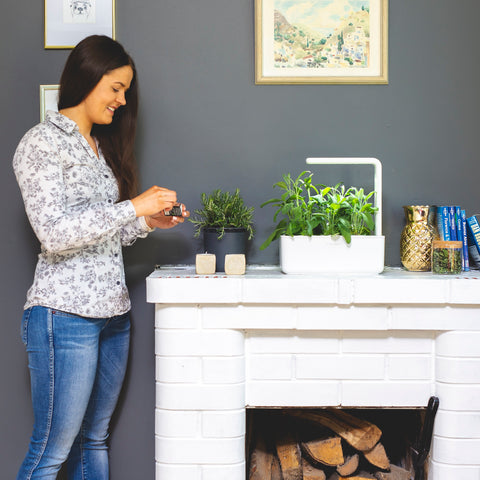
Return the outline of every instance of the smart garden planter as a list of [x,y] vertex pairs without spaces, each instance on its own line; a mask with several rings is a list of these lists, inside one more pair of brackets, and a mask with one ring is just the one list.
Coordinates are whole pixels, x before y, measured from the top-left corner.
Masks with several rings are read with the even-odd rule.
[[[267,241],[266,246],[273,238],[279,238],[280,244],[280,264],[282,272],[289,274],[371,274],[381,273],[384,269],[385,247],[385,237],[381,234],[382,198],[381,164],[378,159],[372,158],[307,158],[307,164],[369,164],[374,166],[374,187],[375,195],[374,234],[365,234],[360,235],[352,234],[349,243],[344,237],[349,235],[287,235],[273,236]],[[313,195],[309,192],[308,201],[301,203],[306,211],[316,211],[311,209]],[[266,203],[274,203],[278,207],[288,199],[293,198],[287,195],[277,202],[271,201]],[[364,231],[368,232],[373,230],[372,215],[370,213],[369,228]],[[303,186],[311,185],[311,175]],[[301,192],[301,188],[297,190],[295,185],[294,191]],[[284,231],[286,223],[280,226]],[[323,196],[321,201],[325,201]]]
[[352,235],[350,244],[346,243],[345,239],[341,236],[316,235],[312,236],[292,236],[281,235],[280,240],[280,263],[282,272],[288,274],[310,274],[314,273],[325,274],[364,274],[381,273],[384,268],[385,237],[381,235],[366,236],[362,235]]

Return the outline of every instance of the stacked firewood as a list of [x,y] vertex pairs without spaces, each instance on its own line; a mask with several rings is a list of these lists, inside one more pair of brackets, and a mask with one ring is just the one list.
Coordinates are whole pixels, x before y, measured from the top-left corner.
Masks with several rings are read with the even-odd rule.
[[411,480],[413,476],[411,471],[390,462],[384,446],[381,441],[382,432],[377,425],[339,409],[310,410],[306,409],[299,410],[289,409],[263,418],[252,430],[248,471],[248,480],[407,480]]

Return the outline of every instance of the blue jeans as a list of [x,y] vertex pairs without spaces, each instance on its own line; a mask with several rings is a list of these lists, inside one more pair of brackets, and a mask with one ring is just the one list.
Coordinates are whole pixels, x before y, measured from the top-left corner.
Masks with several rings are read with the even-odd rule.
[[22,338],[28,353],[34,420],[34,426],[28,452],[17,476],[17,480],[44,479],[55,479],[63,463],[67,460],[68,480],[107,480],[109,476],[107,443],[109,423],[122,386],[127,362],[130,332],[130,318],[128,314],[107,318],[87,318],[44,307],[35,306],[24,311],[22,323]]

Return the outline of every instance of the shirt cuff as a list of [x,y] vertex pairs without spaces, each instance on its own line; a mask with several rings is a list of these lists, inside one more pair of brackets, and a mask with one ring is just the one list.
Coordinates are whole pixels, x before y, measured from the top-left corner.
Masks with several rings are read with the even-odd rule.
[[154,228],[152,228],[148,225],[144,216],[138,218],[138,221],[142,229],[148,232],[152,232],[156,229]]

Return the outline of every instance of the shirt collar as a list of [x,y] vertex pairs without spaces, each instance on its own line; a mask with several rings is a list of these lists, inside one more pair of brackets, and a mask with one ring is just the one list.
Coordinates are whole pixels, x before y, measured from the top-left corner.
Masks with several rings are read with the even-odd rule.
[[75,122],[64,115],[58,112],[52,111],[50,110],[46,112],[46,118],[45,116],[46,121],[53,124],[62,130],[66,133],[71,134],[75,131],[79,131],[78,126]]

